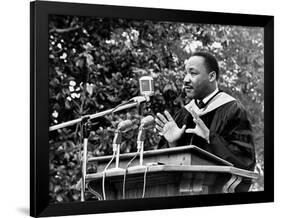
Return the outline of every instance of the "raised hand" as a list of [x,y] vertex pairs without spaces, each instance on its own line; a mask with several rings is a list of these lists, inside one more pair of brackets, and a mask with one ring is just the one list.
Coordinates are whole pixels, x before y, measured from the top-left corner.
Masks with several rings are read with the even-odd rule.
[[193,117],[193,121],[194,121],[196,125],[194,129],[186,129],[185,133],[192,133],[197,135],[203,138],[209,143],[209,136],[210,132],[208,128],[199,116],[191,109],[190,112]]
[[157,117],[155,119],[156,124],[156,128],[165,138],[168,142],[173,144],[174,143],[179,139],[184,132],[185,131],[186,125],[183,125],[182,128],[179,128],[172,117],[168,111],[164,111],[164,115],[157,113]]

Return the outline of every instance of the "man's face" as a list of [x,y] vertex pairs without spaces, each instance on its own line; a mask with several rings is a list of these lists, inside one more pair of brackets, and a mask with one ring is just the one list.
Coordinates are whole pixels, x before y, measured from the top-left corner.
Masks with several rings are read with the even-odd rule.
[[185,65],[186,73],[184,80],[184,91],[187,97],[190,98],[200,99],[205,97],[205,96],[209,94],[210,88],[210,82],[209,73],[206,68],[204,63],[205,61],[203,57],[199,56],[193,56],[188,59],[188,60]]

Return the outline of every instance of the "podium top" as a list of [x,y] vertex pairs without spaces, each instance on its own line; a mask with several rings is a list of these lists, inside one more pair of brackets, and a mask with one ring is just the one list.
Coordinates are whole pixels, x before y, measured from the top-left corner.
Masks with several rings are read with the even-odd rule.
[[[202,159],[208,160],[216,164],[216,165],[233,166],[233,164],[221,158],[194,145],[189,145],[187,146],[181,146],[170,148],[161,149],[155,150],[144,151],[144,158],[150,157],[153,156],[157,156],[175,154],[184,154],[202,157]],[[105,162],[110,160],[112,156],[108,155],[109,156],[92,157],[88,159],[88,162],[94,162],[96,161],[101,162]],[[120,154],[120,161],[132,158],[136,153],[137,152],[132,152],[134,153],[130,153]]]
[[[148,167],[146,170],[146,166],[139,167],[131,167],[127,169],[127,175],[142,174],[149,169],[150,174],[151,173],[162,172],[162,173],[169,172],[186,172],[209,173],[230,174],[243,177],[244,178],[252,179],[256,179],[260,176],[256,173],[251,171],[245,170],[231,166],[204,166],[194,165],[190,166],[178,165],[157,165],[155,166],[147,166]],[[109,177],[124,176],[124,171],[123,171],[119,169],[115,170],[113,167],[113,169],[106,172],[106,176]],[[104,171],[100,172],[89,174],[86,176],[86,180],[99,179],[103,177],[103,172]]]

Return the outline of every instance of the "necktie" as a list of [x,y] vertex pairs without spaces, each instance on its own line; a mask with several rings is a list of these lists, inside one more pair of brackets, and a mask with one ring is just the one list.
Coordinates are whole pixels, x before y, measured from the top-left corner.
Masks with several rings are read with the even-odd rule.
[[205,103],[201,100],[197,100],[195,101],[198,108],[200,109],[205,107]]
[[201,100],[197,99],[196,98],[195,103],[199,109],[206,107],[209,103],[215,96],[221,92],[220,90],[217,92],[205,103]]

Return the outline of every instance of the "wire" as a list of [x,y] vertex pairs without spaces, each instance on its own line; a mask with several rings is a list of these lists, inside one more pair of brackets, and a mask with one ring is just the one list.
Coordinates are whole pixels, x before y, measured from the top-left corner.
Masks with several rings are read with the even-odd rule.
[[103,200],[106,200],[105,189],[105,174],[106,174],[104,170],[102,180],[102,188],[103,196]]
[[128,171],[128,168],[130,165],[138,155],[140,153],[140,149],[139,148],[133,158],[129,161],[125,169],[125,171],[123,179],[123,199],[125,199],[125,189],[126,179],[126,175]]
[[146,166],[146,168],[144,174],[144,178],[143,191],[142,198],[144,198],[146,189],[146,179],[149,166]]
[[107,169],[110,165],[114,159],[116,154],[116,151],[114,151],[111,159],[108,163],[103,172],[102,184],[103,198],[105,200],[106,200],[105,189],[105,183],[106,171]]
[[102,200],[104,198],[97,192],[88,184],[88,188],[89,192],[95,196],[98,200]]
[[194,135],[192,133],[191,137],[189,146],[190,145],[192,145],[193,141],[193,137]]

